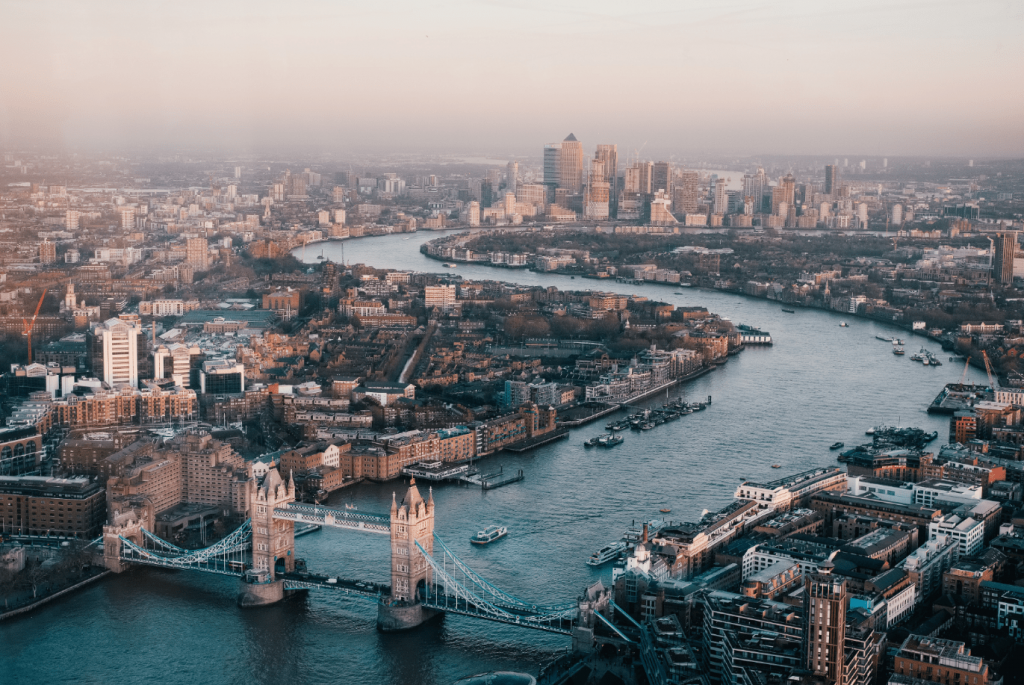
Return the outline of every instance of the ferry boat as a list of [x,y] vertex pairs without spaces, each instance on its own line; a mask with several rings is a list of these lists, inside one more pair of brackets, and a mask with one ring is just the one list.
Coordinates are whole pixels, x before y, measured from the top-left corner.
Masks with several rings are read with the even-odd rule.
[[893,354],[896,355],[901,356],[905,354],[905,349],[901,346],[895,346],[893,349]]
[[472,544],[485,545],[504,537],[508,534],[507,527],[492,525],[479,532],[469,540]]
[[600,549],[596,552],[587,560],[587,564],[595,567],[600,566],[619,557],[627,548],[627,543],[624,541],[618,541]]
[[836,442],[831,445],[829,449],[831,450],[835,450],[840,449],[845,446],[843,442]]
[[603,436],[598,439],[597,446],[602,447],[612,447],[621,444],[624,440],[623,436],[619,435],[611,435],[607,436]]

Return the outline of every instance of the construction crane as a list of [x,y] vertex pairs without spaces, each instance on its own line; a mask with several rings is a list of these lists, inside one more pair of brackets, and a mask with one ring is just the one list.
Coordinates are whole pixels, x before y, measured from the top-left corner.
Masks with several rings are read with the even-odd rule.
[[971,358],[972,357],[967,357],[964,369],[959,381],[959,386],[963,386],[965,382]]
[[31,334],[33,329],[42,304],[45,297],[46,292],[44,289],[36,308],[30,323],[23,318],[23,323],[25,327],[23,334],[27,339],[27,364],[32,364],[32,355]]
[[988,378],[990,388],[993,392],[997,389],[996,384],[992,370],[990,361],[986,353],[983,349],[982,353]]

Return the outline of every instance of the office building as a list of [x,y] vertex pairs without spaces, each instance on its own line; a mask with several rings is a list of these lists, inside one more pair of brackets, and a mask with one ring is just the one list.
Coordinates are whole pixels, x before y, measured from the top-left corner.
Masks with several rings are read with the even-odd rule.
[[547,200],[550,202],[554,200],[554,192],[559,184],[559,161],[561,153],[561,145],[557,143],[545,145],[543,152],[543,185],[547,187],[548,191],[548,196]]
[[558,160],[558,187],[564,189],[570,194],[580,194],[583,190],[583,150],[582,145],[571,132],[561,144]]
[[807,622],[805,638],[807,666],[815,675],[834,685],[844,685],[846,614],[848,602],[846,580],[833,574],[831,561],[819,565],[819,572],[807,575],[805,590],[805,614]]
[[94,326],[88,337],[90,338],[88,347],[92,360],[92,369],[95,376],[111,386],[126,385],[138,388],[139,380],[139,356],[144,347],[141,324],[136,320],[125,320],[113,318]]
[[243,364],[231,359],[204,361],[200,373],[200,392],[214,394],[237,394],[245,391],[245,369]]
[[660,190],[670,197],[672,192],[672,171],[671,164],[667,162],[655,162],[652,167],[652,173],[650,191],[652,193],[656,193]]
[[826,165],[825,170],[825,175],[824,194],[834,196],[838,194],[839,190],[839,169],[837,165]]
[[598,144],[594,158],[601,162],[603,166],[604,180],[609,183],[609,194],[612,199],[617,198],[619,192],[617,170],[617,146],[613,144]]
[[993,245],[991,266],[993,279],[1003,285],[1011,285],[1013,280],[1013,267],[1017,244],[1017,231],[1006,231],[997,233],[993,241]]
[[506,173],[506,180],[507,188],[509,192],[515,193],[518,185],[518,163],[514,161],[507,162]]

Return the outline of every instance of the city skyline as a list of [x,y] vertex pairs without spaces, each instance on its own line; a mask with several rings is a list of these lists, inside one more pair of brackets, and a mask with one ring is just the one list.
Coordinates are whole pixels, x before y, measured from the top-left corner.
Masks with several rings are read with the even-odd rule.
[[[8,68],[0,81],[7,98],[0,105],[0,144],[59,149],[212,147],[242,152],[271,149],[476,150],[507,155],[530,154],[556,131],[573,131],[580,140],[616,141],[623,152],[648,146],[663,154],[807,154],[1012,156],[1024,152],[1019,130],[1024,97],[1013,85],[1024,61],[1013,31],[1024,10],[1010,2],[884,4],[867,3],[838,12],[809,3],[651,4],[639,9],[600,3],[411,5],[396,11],[339,7],[311,0],[298,5],[230,4],[165,7],[115,3],[98,8],[62,2],[10,4],[3,38]],[[977,96],[985,106],[966,106],[949,89]]]

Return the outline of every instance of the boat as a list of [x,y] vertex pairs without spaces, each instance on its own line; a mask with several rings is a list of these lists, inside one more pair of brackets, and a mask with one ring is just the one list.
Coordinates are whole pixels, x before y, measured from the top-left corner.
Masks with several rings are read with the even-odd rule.
[[447,262],[443,262],[443,267],[450,268],[456,268],[456,264]]
[[679,287],[684,288],[688,288],[692,287],[692,284],[690,283],[678,283]]
[[587,560],[587,564],[593,566],[600,566],[619,557],[627,548],[627,543],[624,541],[618,541],[602,548],[596,552]]
[[777,469],[781,468],[781,465],[779,464],[772,464],[770,468]]
[[831,445],[829,449],[831,450],[835,450],[840,449],[845,446],[843,442],[836,442]]
[[795,310],[786,308],[782,308],[782,310],[781,311],[785,313],[795,313]]
[[904,348],[900,346],[897,346],[893,348],[893,354],[899,356],[901,356],[905,354],[905,352]]
[[664,509],[660,509],[661,514],[662,513],[666,513],[666,514],[671,512],[671,509],[667,508],[662,508]]
[[585,447],[593,447],[597,445],[603,436],[597,436],[583,442]]
[[654,429],[655,425],[649,421],[642,424],[641,423],[640,429],[643,431]]
[[598,441],[597,446],[602,447],[612,447],[621,444],[624,440],[623,436],[619,435],[611,435],[607,436],[602,436]]
[[849,327],[849,324],[845,322],[840,322],[839,326],[842,327]]
[[507,527],[492,525],[479,532],[469,540],[472,544],[485,545],[497,540],[507,535]]

